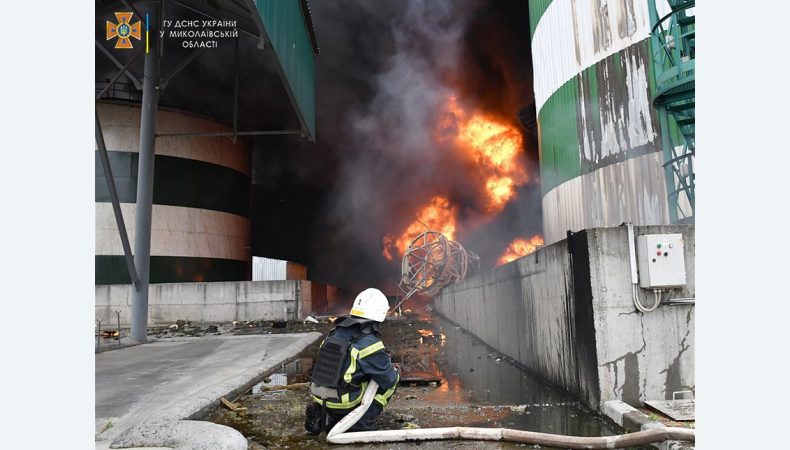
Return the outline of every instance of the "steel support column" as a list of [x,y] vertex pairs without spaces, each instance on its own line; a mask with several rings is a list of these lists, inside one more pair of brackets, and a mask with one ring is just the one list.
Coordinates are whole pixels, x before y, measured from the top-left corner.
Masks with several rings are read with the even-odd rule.
[[121,240],[128,271],[132,282],[136,289],[140,289],[140,283],[134,263],[130,245],[115,184],[99,118],[97,109],[95,113],[95,126],[96,142],[106,181],[110,195],[117,226]]
[[236,134],[238,131],[238,84],[239,86],[238,76],[239,63],[238,54],[239,42],[238,37],[235,39],[234,54],[234,83],[233,116],[233,129],[234,135],[233,139],[234,145],[236,142]]
[[155,139],[158,102],[158,90],[160,55],[161,51],[159,37],[161,14],[161,2],[155,2],[147,13],[150,30],[150,52],[145,55],[140,137],[135,224],[135,236],[134,259],[140,281],[139,289],[134,290],[132,294],[131,339],[141,343],[146,341],[149,285],[152,208],[154,177]]

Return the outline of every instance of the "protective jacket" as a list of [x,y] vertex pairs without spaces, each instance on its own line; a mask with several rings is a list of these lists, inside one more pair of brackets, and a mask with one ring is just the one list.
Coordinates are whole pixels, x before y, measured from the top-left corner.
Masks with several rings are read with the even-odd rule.
[[[340,321],[323,342],[315,365],[310,389],[313,401],[333,410],[350,409],[357,406],[361,402],[362,396],[371,378],[380,386],[374,399],[383,409],[395,391],[400,378],[399,374],[393,365],[378,332],[376,323],[368,320],[350,317]],[[334,385],[326,380],[334,379],[337,374],[337,379]]]

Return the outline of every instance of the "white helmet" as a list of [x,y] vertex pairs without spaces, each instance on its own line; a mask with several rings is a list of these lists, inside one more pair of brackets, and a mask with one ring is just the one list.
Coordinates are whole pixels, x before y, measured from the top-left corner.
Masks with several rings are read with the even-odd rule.
[[359,317],[369,319],[378,322],[384,322],[389,308],[389,303],[385,295],[377,289],[373,288],[369,288],[359,293],[356,297],[350,313],[351,316]]

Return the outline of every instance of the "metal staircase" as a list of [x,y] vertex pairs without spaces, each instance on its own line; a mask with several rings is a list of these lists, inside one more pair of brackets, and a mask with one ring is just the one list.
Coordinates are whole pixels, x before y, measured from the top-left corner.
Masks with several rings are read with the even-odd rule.
[[[669,210],[671,223],[694,223],[695,198],[694,194],[695,182],[694,167],[695,141],[695,17],[693,13],[694,0],[648,0],[650,6],[652,63],[655,82],[655,93],[652,99],[652,104],[658,111],[663,146],[665,177],[667,187]],[[669,12],[662,15],[656,7],[656,1],[669,6]]]

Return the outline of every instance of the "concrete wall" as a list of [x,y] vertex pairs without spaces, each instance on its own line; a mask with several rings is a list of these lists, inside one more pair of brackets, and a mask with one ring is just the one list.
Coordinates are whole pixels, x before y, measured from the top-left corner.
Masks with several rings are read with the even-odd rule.
[[300,281],[302,304],[303,311],[308,311],[312,314],[319,314],[327,312],[327,296],[328,286],[323,284],[309,281]]
[[[198,322],[224,322],[254,320],[296,320],[314,312],[312,299],[313,295],[317,298],[315,307],[325,308],[327,286],[302,280],[283,280],[281,281],[185,283],[172,283],[154,284],[150,285],[148,319],[149,325],[169,325],[180,319]],[[117,321],[114,311],[121,311],[121,325],[129,325],[131,316],[131,285],[97,285],[95,301],[96,318],[112,327]]]
[[[590,260],[596,335],[596,349],[602,402],[619,399],[634,406],[644,400],[671,399],[673,391],[695,389],[694,346],[695,342],[694,329],[695,306],[691,305],[665,305],[650,313],[643,314],[636,311],[631,298],[626,227],[591,230],[588,234],[588,244],[591,249]],[[687,284],[685,288],[664,293],[664,298],[691,298],[695,296],[695,235],[693,226],[636,226],[636,234],[683,233]],[[654,299],[652,291],[639,289],[642,304],[651,305]]]
[[[694,305],[664,306],[646,315],[637,312],[632,302],[626,228],[622,227],[585,230],[541,249],[532,254],[444,289],[434,302],[438,311],[501,352],[516,359],[549,382],[570,392],[595,409],[608,400],[619,399],[637,404],[642,400],[670,398],[673,390],[694,389]],[[684,233],[688,287],[670,292],[672,298],[694,297],[694,226],[662,226],[658,227],[636,227],[636,235],[660,232],[680,232]],[[642,290],[643,302],[649,305],[646,295]]]

